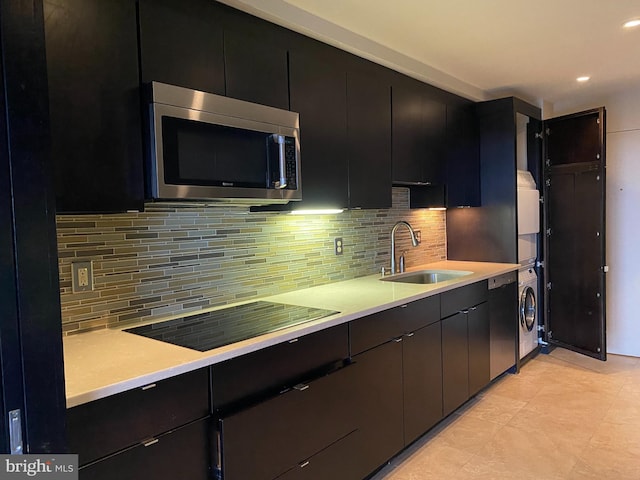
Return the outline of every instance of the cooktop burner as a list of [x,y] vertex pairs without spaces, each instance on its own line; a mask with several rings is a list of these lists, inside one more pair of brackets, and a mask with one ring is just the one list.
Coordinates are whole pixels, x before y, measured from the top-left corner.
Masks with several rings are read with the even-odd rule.
[[206,351],[261,335],[329,316],[340,312],[315,308],[261,301],[222,309],[206,313],[188,316],[148,325],[126,329],[124,331],[173,344],[201,351]]

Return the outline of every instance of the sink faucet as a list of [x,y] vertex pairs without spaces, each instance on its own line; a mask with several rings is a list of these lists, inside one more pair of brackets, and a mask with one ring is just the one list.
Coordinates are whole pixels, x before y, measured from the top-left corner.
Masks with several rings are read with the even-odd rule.
[[[413,229],[409,223],[405,221],[398,221],[393,227],[391,231],[391,274],[397,273],[396,268],[395,243],[395,234],[400,226],[405,226],[409,230],[413,247],[417,247],[419,243]],[[400,273],[404,272],[404,262],[401,262],[400,269]]]

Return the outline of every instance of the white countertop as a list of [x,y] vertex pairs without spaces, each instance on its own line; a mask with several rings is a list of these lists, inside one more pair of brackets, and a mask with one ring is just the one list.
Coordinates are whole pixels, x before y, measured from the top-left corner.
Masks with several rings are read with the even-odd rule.
[[[68,408],[213,364],[377,312],[518,269],[521,265],[500,263],[447,261],[442,261],[408,269],[407,271],[426,269],[470,271],[474,273],[456,279],[429,285],[381,281],[378,274],[262,298],[264,300],[340,311],[334,315],[204,352],[194,350],[147,338],[117,329],[109,329],[68,336],[63,339],[65,368],[66,399]],[[200,314],[209,310],[202,310],[191,314]]]

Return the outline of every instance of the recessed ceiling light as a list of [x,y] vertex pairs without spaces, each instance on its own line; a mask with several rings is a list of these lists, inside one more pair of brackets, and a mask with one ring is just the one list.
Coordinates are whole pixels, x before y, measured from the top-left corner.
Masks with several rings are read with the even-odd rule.
[[629,21],[624,24],[623,27],[627,28],[631,28],[635,27],[640,26],[640,19],[635,19],[630,21]]
[[590,76],[582,76],[575,79],[579,82],[586,82],[590,80]]

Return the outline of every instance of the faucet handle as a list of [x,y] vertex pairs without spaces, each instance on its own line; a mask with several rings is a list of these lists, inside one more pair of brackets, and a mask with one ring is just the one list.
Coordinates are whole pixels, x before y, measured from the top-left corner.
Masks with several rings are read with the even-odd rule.
[[405,271],[405,255],[406,251],[403,251],[399,259],[399,269],[400,273],[406,272]]

